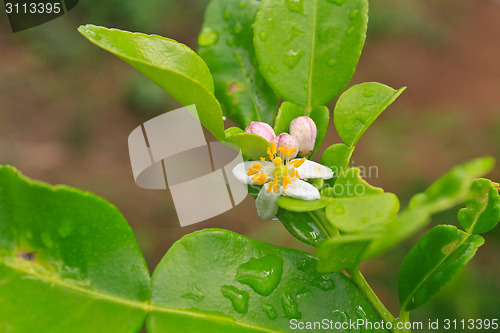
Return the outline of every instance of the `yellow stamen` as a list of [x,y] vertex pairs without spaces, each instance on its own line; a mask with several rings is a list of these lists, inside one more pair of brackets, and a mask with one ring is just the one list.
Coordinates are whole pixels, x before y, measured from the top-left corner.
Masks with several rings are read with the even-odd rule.
[[299,178],[300,180],[300,177],[297,170],[294,170],[292,174],[290,175],[293,177]]
[[279,157],[277,157],[273,159],[273,164],[276,166],[278,166],[282,164],[282,159]]
[[251,179],[256,182],[257,185],[262,185],[267,181],[267,177],[265,173],[260,173],[258,174]]
[[270,145],[271,144],[272,155],[273,153],[275,156],[276,152],[276,147],[275,142],[271,141]]
[[273,187],[274,192],[277,193],[277,185],[276,183]]
[[264,157],[260,157],[260,159],[263,163],[265,160],[265,158]]
[[258,163],[256,163],[249,167],[249,170],[247,174],[249,176],[253,175],[258,173],[262,167],[262,165]]
[[288,184],[292,184],[291,183],[289,176],[285,176],[283,179],[283,185],[284,189],[287,189]]
[[300,167],[304,162],[305,160],[305,158],[303,158],[299,160],[298,159],[291,161],[290,164],[296,168]]
[[283,155],[286,148],[282,147],[278,147],[278,151],[282,153]]
[[291,149],[290,150],[289,148],[288,153],[289,151],[288,156],[290,156],[298,150],[295,148]]
[[271,192],[276,182],[277,184],[277,180],[275,180],[270,182],[269,183],[268,192]]

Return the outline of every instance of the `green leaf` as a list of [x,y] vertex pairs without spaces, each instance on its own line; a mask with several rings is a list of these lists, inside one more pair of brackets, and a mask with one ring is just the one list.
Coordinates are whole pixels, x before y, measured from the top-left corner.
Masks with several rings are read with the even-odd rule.
[[227,137],[231,136],[235,134],[245,133],[245,131],[238,127],[231,127],[225,130],[225,137]]
[[383,193],[381,194],[360,196],[356,197],[342,198],[331,199],[326,209],[326,216],[330,223],[343,232],[352,233],[359,233],[369,228],[378,227],[391,221],[396,215],[399,209],[399,202],[397,197],[391,193]]
[[221,106],[213,94],[214,90],[213,79],[207,66],[201,58],[187,46],[170,39],[154,35],[148,35],[112,29],[91,25],[79,26],[79,32],[93,43],[123,60],[141,72],[166,91],[180,103],[185,106],[195,104],[197,109],[200,121],[220,142],[224,140],[224,129]]
[[242,154],[251,160],[259,160],[260,157],[267,157],[266,151],[269,146],[269,142],[260,136],[250,133],[237,133],[226,137],[225,141],[230,142],[236,144],[241,148]]
[[292,212],[305,212],[312,211],[324,208],[328,203],[327,199],[323,198],[316,200],[302,200],[284,196],[281,196],[278,200],[278,206]]
[[215,82],[215,95],[223,106],[228,117],[237,123],[240,127],[244,128],[252,121],[262,121],[272,125],[279,100],[261,75],[256,58],[253,42],[253,25],[260,1],[252,0],[235,1],[231,0],[212,0],[205,13],[205,18],[199,40],[200,47],[198,51],[200,56],[204,59],[209,67]]
[[317,129],[317,136],[315,146],[311,158],[319,148],[325,137],[327,132],[329,121],[329,109],[325,106],[316,107],[308,113],[304,108],[290,102],[285,101],[281,104],[276,117],[274,129],[276,135],[283,133],[288,133],[291,122],[296,118],[302,116],[308,116],[315,122]]
[[493,229],[498,223],[500,219],[500,198],[498,188],[489,179],[477,179],[472,184],[470,191],[465,200],[468,208],[462,208],[458,213],[458,220],[460,224],[468,233],[479,234],[487,232]]
[[315,107],[310,113],[309,116],[315,123],[317,127],[317,136],[314,149],[310,157],[311,159],[320,147],[327,133],[329,122],[330,116],[329,118],[330,110],[325,106]]
[[333,187],[339,176],[344,173],[347,172],[350,159],[354,150],[354,147],[349,147],[342,143],[332,145],[325,150],[321,158],[321,164],[329,167],[333,172],[333,178],[324,181],[330,186],[328,187]]
[[[376,195],[384,193],[383,188],[373,187],[361,178],[361,168],[350,168],[341,174],[336,181],[334,186],[323,189],[320,195],[335,198],[347,198],[358,197],[368,195]],[[366,171],[363,168],[363,175]]]
[[142,326],[149,307],[150,281],[148,270],[129,226],[116,208],[97,196],[64,186],[50,187],[42,183],[28,180],[11,167],[3,166],[0,170],[0,308],[0,331],[5,332],[106,332],[138,332]]
[[321,225],[318,221],[317,212],[312,211],[299,213],[286,210],[280,208],[277,213],[277,217],[279,220],[292,236],[305,243],[313,246],[317,246],[327,238],[325,231],[321,229]]
[[425,192],[417,194],[410,200],[410,208],[424,207],[430,214],[448,209],[463,201],[474,179],[487,173],[493,168],[494,160],[492,157],[484,157],[472,160],[466,163],[453,168],[446,174],[433,183]]
[[322,0],[305,1],[299,0],[267,0],[262,2],[255,22],[255,44],[257,56],[264,76],[281,98],[311,110],[315,107],[325,105],[341,92],[353,74],[364,44],[368,15],[368,2],[364,0],[354,0],[344,1]]
[[290,102],[284,101],[280,106],[278,112],[276,116],[274,127],[275,134],[278,135],[282,133],[288,133],[290,124],[292,120],[298,117],[306,115],[305,109]]
[[378,117],[406,88],[405,86],[397,91],[383,84],[373,82],[369,82],[353,86],[343,93],[338,100],[334,110],[334,123],[339,135],[347,146],[354,147],[367,129]]
[[471,235],[459,230],[454,226],[440,225],[435,227],[425,234],[405,258],[400,269],[398,282],[399,290],[399,296],[403,311],[410,311],[415,309],[422,305],[429,300],[474,256],[478,248],[484,243],[484,239],[478,235]]
[[354,320],[365,319],[372,322],[380,320],[362,294],[349,279],[340,273],[320,274],[315,271],[317,259],[306,253],[278,247],[255,241],[226,230],[204,230],[184,237],[174,244],[162,260],[153,274],[152,297],[153,311],[146,321],[150,333],[165,332],[294,332],[290,324],[291,318],[303,321],[320,321],[324,318],[332,318],[332,312]]
[[326,240],[319,245],[315,254],[319,259],[317,267],[318,272],[339,272],[343,270],[358,267],[364,258],[363,255],[366,249],[371,242],[377,235],[376,233],[371,233],[369,234],[345,235],[338,237],[330,238]]
[[481,176],[490,171],[495,161],[490,157],[485,157],[473,160],[461,165],[456,166],[449,172],[443,176],[434,183],[423,193],[418,194],[413,197],[408,208],[402,211],[397,218],[386,225],[381,237],[374,241],[369,247],[365,255],[365,259],[373,257],[394,246],[417,232],[429,223],[431,215],[450,208],[463,201],[474,178]]

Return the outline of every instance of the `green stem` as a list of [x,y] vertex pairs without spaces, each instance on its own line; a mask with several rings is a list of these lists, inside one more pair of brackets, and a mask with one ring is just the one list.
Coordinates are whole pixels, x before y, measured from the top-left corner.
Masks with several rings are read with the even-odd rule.
[[394,322],[395,320],[394,316],[390,312],[381,301],[374,292],[369,285],[364,277],[359,270],[358,268],[348,271],[351,276],[352,281],[356,284],[359,289],[363,292],[368,300],[372,305],[381,318],[386,322]]

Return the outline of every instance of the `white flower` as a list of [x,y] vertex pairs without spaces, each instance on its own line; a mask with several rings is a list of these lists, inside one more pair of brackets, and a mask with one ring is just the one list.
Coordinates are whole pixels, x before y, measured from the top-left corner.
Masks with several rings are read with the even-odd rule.
[[333,171],[329,168],[318,163],[304,159],[289,159],[296,153],[296,149],[278,147],[281,157],[277,155],[277,151],[275,143],[271,141],[271,145],[266,152],[268,153],[270,162],[261,156],[260,161],[249,161],[238,164],[233,170],[234,176],[244,184],[263,185],[257,197],[256,202],[257,211],[260,217],[266,220],[269,220],[276,216],[278,210],[277,199],[282,195],[304,200],[311,200],[320,199],[320,194],[317,188],[309,183],[300,179],[320,178],[327,179],[333,178]]

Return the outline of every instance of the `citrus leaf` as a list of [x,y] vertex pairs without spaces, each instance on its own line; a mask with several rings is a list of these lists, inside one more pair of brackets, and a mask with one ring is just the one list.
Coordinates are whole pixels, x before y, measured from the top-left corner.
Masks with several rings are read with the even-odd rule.
[[334,110],[334,123],[339,135],[347,146],[354,147],[367,129],[378,117],[406,88],[405,86],[397,91],[383,84],[373,82],[369,82],[353,86],[343,93],[338,100]]
[[368,1],[364,0],[335,1],[329,0],[295,1],[267,0],[262,2],[255,22],[255,46],[262,73],[278,95],[284,99],[311,110],[315,107],[325,105],[341,92],[353,74],[364,44],[368,15]]
[[376,233],[371,233],[369,234],[345,235],[338,237],[330,238],[319,244],[315,254],[319,259],[317,267],[318,272],[339,272],[343,270],[358,267],[364,258],[363,255],[367,247],[377,235]]
[[320,321],[324,318],[332,318],[332,312],[343,312],[348,318],[365,319],[372,322],[380,320],[362,294],[349,279],[340,273],[320,274],[315,271],[317,259],[307,253],[275,246],[255,241],[227,230],[208,229],[185,236],[174,244],[162,260],[153,274],[151,299],[153,310],[147,321],[149,333],[167,332],[295,332],[291,326],[291,320],[310,321]]
[[361,178],[361,168],[349,168],[346,172],[342,173],[338,178],[333,187],[329,187],[324,189],[321,193],[321,195],[333,198],[347,198],[358,197],[366,195],[376,195],[384,193],[383,188],[373,187]]
[[321,158],[321,164],[322,164],[330,168],[334,172],[333,178],[325,181],[330,187],[334,186],[337,179],[343,173],[347,172],[348,168],[349,161],[354,149],[342,143],[338,143],[332,145],[325,150]]
[[276,116],[274,127],[275,134],[278,135],[282,133],[289,133],[289,127],[293,119],[302,116],[306,115],[305,109],[293,103],[285,101],[280,106],[278,112]]
[[213,79],[205,62],[193,51],[185,45],[170,39],[154,35],[147,35],[91,25],[79,26],[79,32],[93,43],[123,60],[141,72],[166,91],[180,103],[185,106],[195,104],[201,123],[221,142],[224,138],[224,129],[221,106],[213,94],[214,90]]
[[330,223],[343,232],[352,233],[358,233],[370,228],[379,227],[388,223],[395,217],[399,209],[399,200],[393,193],[383,193],[382,194],[359,196],[355,197],[331,199],[326,209],[326,216]]
[[465,200],[468,208],[462,208],[458,213],[458,220],[460,224],[468,233],[479,234],[487,232],[496,227],[500,219],[500,198],[498,189],[489,179],[476,179],[472,184],[470,191]]
[[325,106],[320,106],[315,108],[309,113],[309,117],[314,121],[317,127],[317,136],[314,149],[310,157],[311,160],[320,147],[327,133],[329,122],[330,117],[330,113],[329,109]]
[[328,204],[328,200],[324,198],[319,199],[315,200],[302,200],[289,197],[281,196],[278,200],[278,206],[289,211],[296,212],[305,212],[312,211],[324,208]]
[[260,1],[252,0],[243,0],[239,1],[227,0],[212,0],[207,8],[201,33],[199,37],[199,54],[206,62],[213,76],[215,85],[215,95],[223,106],[228,118],[236,122],[240,127],[244,128],[252,121],[262,121],[272,125],[279,100],[261,75],[256,58],[253,42],[253,25]]
[[280,208],[276,216],[292,236],[305,243],[313,246],[317,246],[328,237],[321,228],[317,217],[315,216],[316,212],[300,212],[302,213],[293,212]]
[[233,143],[239,146],[242,152],[242,154],[251,160],[259,160],[260,157],[267,157],[266,151],[269,146],[269,142],[260,136],[250,133],[235,133],[237,134],[230,135],[226,137],[225,141]]
[[0,170],[0,306],[0,332],[19,332],[139,332],[149,309],[150,279],[147,267],[130,228],[116,208],[97,196],[64,186],[51,187],[25,178],[12,167],[2,166]]
[[478,235],[471,235],[459,230],[455,226],[443,225],[438,225],[424,235],[406,257],[401,266],[398,281],[400,303],[403,311],[408,311],[416,309],[432,298],[475,254],[478,248],[484,243],[484,239]]

